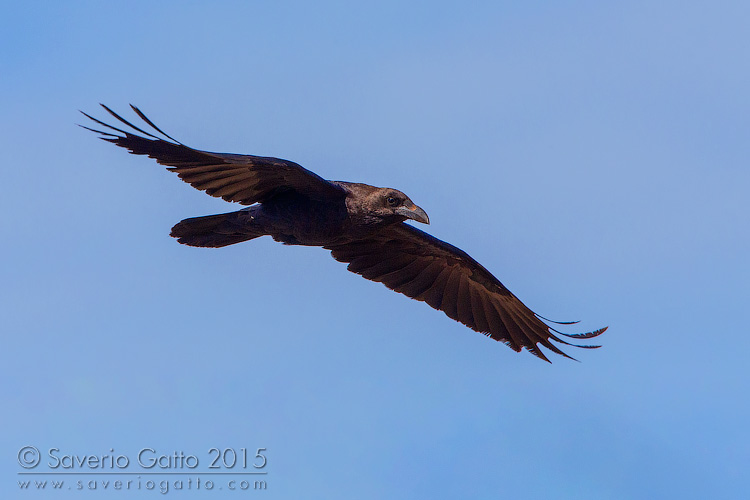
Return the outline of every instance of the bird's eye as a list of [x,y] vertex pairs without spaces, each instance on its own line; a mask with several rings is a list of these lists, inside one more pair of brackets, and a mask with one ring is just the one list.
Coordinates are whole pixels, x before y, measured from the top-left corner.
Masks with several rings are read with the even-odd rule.
[[388,205],[392,206],[396,206],[400,203],[398,199],[394,197],[388,197],[386,201],[387,201]]

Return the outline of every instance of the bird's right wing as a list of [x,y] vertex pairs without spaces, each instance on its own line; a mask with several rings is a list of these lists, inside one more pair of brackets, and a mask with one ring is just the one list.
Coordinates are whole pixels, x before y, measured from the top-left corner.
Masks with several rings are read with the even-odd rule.
[[346,193],[338,186],[293,162],[271,157],[207,152],[191,148],[180,143],[162,131],[136,107],[131,105],[132,109],[153,132],[148,132],[127,121],[106,106],[102,105],[105,110],[121,123],[144,135],[140,135],[117,128],[82,112],[85,116],[114,133],[82,127],[102,135],[102,139],[129,150],[132,154],[147,155],[177,174],[181,179],[209,195],[245,205],[262,202],[283,191],[295,191],[315,199],[329,199],[333,197],[343,197]]
[[555,333],[578,339],[594,338],[604,332],[606,327],[589,333],[565,334],[544,323],[541,318],[527,307],[487,270],[462,250],[405,223],[400,223],[389,227],[371,237],[345,244],[326,247],[336,260],[348,263],[348,270],[373,281],[381,282],[390,289],[426,303],[472,329],[504,343],[516,351],[524,348],[542,359],[549,361],[539,348],[537,343],[562,356],[569,357],[549,340],[577,347],[594,348],[600,346],[580,346],[563,341]]

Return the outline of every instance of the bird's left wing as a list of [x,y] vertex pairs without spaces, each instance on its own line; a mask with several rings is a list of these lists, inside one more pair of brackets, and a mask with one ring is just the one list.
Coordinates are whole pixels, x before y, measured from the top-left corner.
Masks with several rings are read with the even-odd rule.
[[132,109],[151,131],[147,131],[131,123],[106,106],[101,106],[124,126],[130,127],[134,132],[115,127],[82,112],[87,117],[111,132],[82,127],[100,134],[102,139],[129,150],[132,154],[147,155],[177,174],[181,179],[209,195],[245,205],[262,202],[283,191],[295,191],[314,199],[330,199],[347,195],[343,189],[293,162],[277,158],[235,154],[217,153],[193,149],[180,143],[162,131],[136,107],[131,105]]
[[564,334],[544,323],[541,318],[527,307],[487,270],[462,250],[405,223],[401,223],[389,227],[371,237],[345,244],[326,247],[335,259],[349,264],[348,270],[373,281],[381,282],[390,289],[426,303],[472,329],[504,343],[517,352],[524,348],[542,359],[549,361],[539,348],[538,343],[563,356],[571,358],[550,341],[592,349],[600,346],[581,346],[569,343],[554,334],[581,339],[593,338],[604,332],[606,327],[592,332],[577,334]]

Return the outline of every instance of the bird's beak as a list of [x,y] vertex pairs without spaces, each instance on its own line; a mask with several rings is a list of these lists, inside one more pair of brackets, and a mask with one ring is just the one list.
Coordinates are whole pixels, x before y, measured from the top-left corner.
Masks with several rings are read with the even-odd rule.
[[398,214],[421,223],[429,224],[429,218],[425,211],[421,208],[412,203],[411,205],[399,207],[396,211]]

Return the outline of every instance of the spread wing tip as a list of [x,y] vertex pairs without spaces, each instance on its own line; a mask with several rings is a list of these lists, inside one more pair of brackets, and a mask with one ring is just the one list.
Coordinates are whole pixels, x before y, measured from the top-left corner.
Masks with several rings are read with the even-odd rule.
[[577,324],[581,321],[556,321],[542,316],[536,313],[534,313],[535,316],[540,319],[551,323],[562,325],[568,325]]
[[[553,332],[572,338],[579,339],[587,339],[597,337],[606,331],[608,327],[604,327],[591,332],[576,334],[568,334],[560,332],[552,327],[549,327],[549,336],[548,341],[544,343],[546,347],[550,348],[549,340],[550,339],[568,346],[585,349],[597,349],[601,347],[601,345],[583,345],[570,343],[556,336]],[[565,357],[575,361],[579,361],[560,350],[554,347],[553,351]]]
[[583,333],[571,334],[565,333],[558,330],[554,328],[550,327],[551,330],[557,333],[565,336],[569,338],[578,339],[587,339],[594,338],[600,335],[605,332],[609,328],[605,326],[605,327],[592,331]]
[[[94,129],[84,125],[79,124],[75,124],[78,126],[82,128],[101,135],[112,137],[119,137],[118,135],[107,132],[100,130]],[[105,139],[105,136],[100,138]]]
[[129,105],[134,112],[145,122],[154,129],[168,138],[177,143],[182,145],[183,144],[167,134],[154,124],[139,108],[131,103]]
[[[81,127],[96,133],[112,137],[118,137],[124,139],[130,139],[134,138],[143,139],[143,137],[139,137],[131,132],[111,125],[104,122],[81,110],[78,111],[90,120],[101,126],[119,133],[117,134],[94,129],[81,125]],[[98,104],[110,115],[122,124],[152,140],[165,141],[165,139],[143,129],[130,122],[114,111],[103,103]],[[138,108],[132,104],[130,104],[131,109],[137,114],[139,118],[154,130],[177,145],[183,144],[164,132],[159,128]]]

